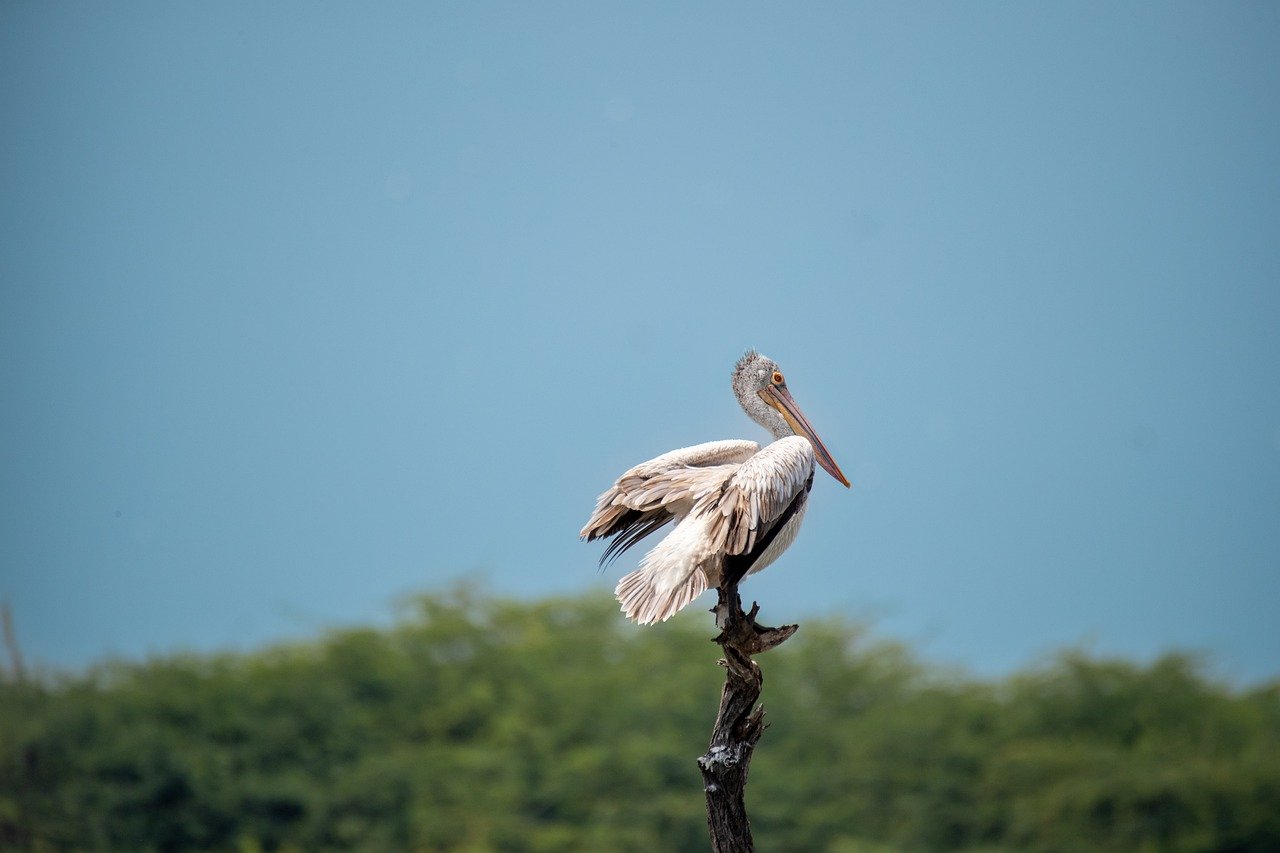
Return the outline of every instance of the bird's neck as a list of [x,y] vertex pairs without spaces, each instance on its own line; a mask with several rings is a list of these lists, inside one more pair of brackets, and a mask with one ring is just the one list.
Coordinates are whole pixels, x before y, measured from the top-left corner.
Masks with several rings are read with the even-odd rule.
[[775,441],[795,434],[788,423],[773,409],[762,404],[759,411],[749,413],[758,424],[771,434]]
[[784,438],[795,435],[794,431],[792,430],[784,422],[780,425],[770,424],[762,424],[765,428],[772,436],[775,441]]
[[772,435],[775,441],[795,434],[785,420],[777,411],[760,399],[754,396],[748,397],[739,396],[739,402],[748,417]]

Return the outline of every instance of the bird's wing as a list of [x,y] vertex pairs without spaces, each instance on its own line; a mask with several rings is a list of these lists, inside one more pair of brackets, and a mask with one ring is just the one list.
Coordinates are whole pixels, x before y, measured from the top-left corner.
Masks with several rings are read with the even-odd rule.
[[760,451],[757,443],[744,440],[726,440],[705,443],[669,452],[632,468],[623,474],[610,489],[601,494],[591,517],[579,535],[588,540],[617,536],[605,551],[601,563],[606,563],[670,521],[681,504],[692,506],[717,490],[739,465]]
[[815,458],[813,448],[808,440],[799,436],[790,436],[775,441],[741,464],[725,483],[719,494],[706,499],[695,511],[712,513],[717,519],[712,531],[712,541],[720,544],[728,555],[746,554],[752,551],[759,537],[763,537],[781,518],[798,493],[805,489],[813,471]]

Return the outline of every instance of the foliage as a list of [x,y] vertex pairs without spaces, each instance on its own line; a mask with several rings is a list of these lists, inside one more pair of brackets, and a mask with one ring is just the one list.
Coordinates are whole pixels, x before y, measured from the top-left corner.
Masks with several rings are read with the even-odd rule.
[[[531,604],[497,600],[464,589],[420,600],[392,630],[348,630],[312,642],[245,654],[103,665],[82,675],[0,683],[0,848],[35,850],[704,850],[707,844],[697,757],[705,748],[722,681],[706,615],[694,612],[659,628],[633,629],[601,595]],[[1280,850],[1280,684],[1239,691],[1211,682],[1193,658],[1171,654],[1147,666],[1067,654],[1047,666],[995,684],[964,679],[925,668],[900,646],[870,640],[857,626],[811,621],[788,644],[762,658],[770,729],[756,754],[747,799],[758,847],[770,851],[994,850]]]

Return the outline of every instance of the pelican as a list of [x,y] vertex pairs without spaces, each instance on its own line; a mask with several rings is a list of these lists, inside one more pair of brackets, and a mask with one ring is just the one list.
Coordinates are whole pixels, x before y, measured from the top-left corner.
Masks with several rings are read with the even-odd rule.
[[613,537],[600,561],[602,566],[673,520],[676,526],[643,559],[638,568],[621,579],[614,592],[626,617],[644,625],[668,620],[708,588],[718,586],[724,579],[739,580],[772,564],[795,540],[804,514],[816,463],[847,488],[850,484],[791,395],[777,363],[754,351],[748,351],[736,364],[731,382],[736,398],[746,414],[776,439],[765,448],[750,440],[720,440],[675,450],[631,468],[600,496],[592,516],[579,535],[587,541]]

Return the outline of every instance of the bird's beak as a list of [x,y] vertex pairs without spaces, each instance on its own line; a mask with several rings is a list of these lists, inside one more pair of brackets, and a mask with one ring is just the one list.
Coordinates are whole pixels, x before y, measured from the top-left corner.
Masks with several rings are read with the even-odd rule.
[[768,385],[759,392],[760,397],[769,405],[777,410],[796,434],[807,438],[813,447],[817,463],[834,478],[845,486],[850,487],[850,482],[843,474],[820,438],[786,388],[772,385]]

